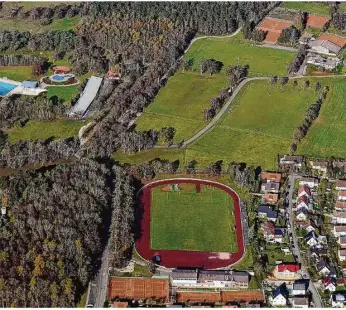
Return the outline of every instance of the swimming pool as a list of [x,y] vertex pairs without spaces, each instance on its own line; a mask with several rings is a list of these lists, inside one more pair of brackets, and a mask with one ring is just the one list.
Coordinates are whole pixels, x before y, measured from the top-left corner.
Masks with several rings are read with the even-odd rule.
[[4,96],[10,92],[18,86],[19,85],[14,84],[1,81],[0,82],[0,96]]
[[51,76],[50,77],[51,80],[59,82],[67,80],[72,77],[74,77],[74,75],[72,74],[55,74]]

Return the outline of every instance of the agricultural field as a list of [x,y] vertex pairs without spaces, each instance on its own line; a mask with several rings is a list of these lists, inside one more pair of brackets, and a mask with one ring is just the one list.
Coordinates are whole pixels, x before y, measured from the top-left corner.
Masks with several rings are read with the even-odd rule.
[[303,12],[308,12],[312,14],[327,16],[329,16],[330,15],[329,8],[328,4],[324,2],[294,2],[290,1],[292,2],[283,2],[281,6],[281,7],[289,9],[299,10]]
[[213,251],[224,252],[236,252],[237,248],[236,243],[234,227],[235,221],[233,213],[233,201],[231,196],[227,193],[219,189],[212,187],[201,186],[201,192],[197,194],[195,184],[180,184],[180,190],[170,191],[170,186],[162,187],[156,187],[152,189],[151,220],[150,229],[151,249],[156,250],[162,249],[167,250]]
[[238,95],[233,104],[236,108],[230,113],[225,115],[221,121],[208,133],[187,148],[185,156],[186,161],[197,159],[197,165],[206,166],[213,162],[220,160],[227,164],[233,161],[238,162],[244,162],[256,166],[260,165],[265,169],[275,169],[277,164],[277,155],[288,152],[294,129],[302,122],[307,106],[315,102],[317,95],[314,90],[315,82],[311,82],[311,86],[306,89],[302,86],[303,81],[299,80],[299,86],[293,86],[292,79],[286,86],[270,85],[267,80],[249,82]]
[[345,147],[346,143],[346,103],[344,98],[346,91],[346,78],[334,78],[332,83],[329,82],[330,90],[328,96],[321,109],[319,117],[312,125],[307,135],[300,144],[296,153],[309,156],[320,157],[346,157],[346,151]]
[[138,130],[156,129],[159,130],[163,127],[167,127],[171,126],[175,128],[176,132],[174,142],[178,143],[185,138],[193,135],[206,124],[204,119],[203,112],[210,104],[210,99],[219,95],[221,89],[227,87],[227,80],[226,75],[221,73],[211,76],[208,74],[201,75],[195,72],[179,72],[170,78],[167,84],[159,93],[153,102],[147,107],[142,115],[138,118],[136,122]]
[[272,75],[283,76],[287,74],[287,67],[292,61],[295,55],[294,52],[289,51],[264,48],[260,46],[243,39],[242,33],[230,38],[207,38],[198,40],[194,43],[185,55],[185,59],[193,59],[193,68],[197,71],[199,71],[199,61],[202,59],[212,58],[216,60],[220,61],[224,64],[223,71],[230,65],[235,65],[240,64],[245,65],[249,65],[249,77],[254,76],[268,76]]
[[10,143],[15,143],[20,140],[31,140],[42,139],[44,140],[52,137],[55,139],[61,139],[78,135],[79,129],[87,123],[79,121],[61,120],[56,121],[44,122],[34,121],[30,121],[23,127],[16,126],[10,129],[7,133],[8,135],[8,139]]

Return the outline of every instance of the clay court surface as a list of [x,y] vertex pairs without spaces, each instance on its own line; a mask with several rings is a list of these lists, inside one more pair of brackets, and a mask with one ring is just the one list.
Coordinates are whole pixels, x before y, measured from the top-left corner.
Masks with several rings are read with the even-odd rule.
[[324,16],[313,15],[309,14],[307,18],[307,26],[308,26],[315,29],[322,29],[324,25],[328,22],[329,18]]
[[251,291],[232,291],[210,292],[195,292],[191,291],[183,292],[177,292],[177,302],[186,302],[188,301],[193,302],[208,302],[213,303],[220,302],[224,303],[235,302],[253,302],[251,301],[264,302],[264,295],[261,291],[257,290],[253,290]]
[[114,298],[127,299],[147,299],[145,298],[162,299],[167,300],[169,295],[168,288],[169,290],[169,283],[168,279],[144,278],[111,278],[109,282],[108,290],[108,294],[110,301]]
[[[220,183],[206,180],[192,179],[170,179],[168,180],[162,180],[147,184],[140,190],[141,214],[139,225],[140,227],[139,237],[136,242],[136,248],[138,253],[145,259],[150,260],[158,256],[160,259],[160,265],[170,268],[185,267],[191,267],[213,269],[225,267],[233,264],[242,258],[244,251],[244,247],[240,207],[238,195],[229,187]],[[195,184],[196,189],[203,187],[214,187],[227,193],[233,199],[233,212],[232,216],[236,230],[231,232],[235,234],[236,251],[232,252],[222,251],[189,250],[175,249],[152,249],[151,244],[151,224],[152,190],[158,187],[162,188],[166,185],[171,184]],[[196,216],[194,221],[200,221]],[[213,208],[213,204],[208,207]],[[209,228],[204,227],[204,230]],[[170,224],[167,222],[166,226]],[[168,194],[164,192],[162,194]]]
[[275,44],[277,41],[283,29],[288,28],[293,24],[292,22],[273,18],[266,18],[255,28],[266,32],[266,37],[264,41],[262,42],[270,44]]
[[324,33],[317,38],[317,40],[328,40],[341,47],[345,46],[346,44],[346,37],[343,37],[335,35]]

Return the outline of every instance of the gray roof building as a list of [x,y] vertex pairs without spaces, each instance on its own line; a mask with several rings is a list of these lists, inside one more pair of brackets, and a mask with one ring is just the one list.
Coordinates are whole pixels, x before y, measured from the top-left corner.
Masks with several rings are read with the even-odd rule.
[[198,276],[197,270],[190,270],[178,269],[174,269],[171,274],[172,279],[177,280],[197,280]]
[[249,275],[248,273],[244,271],[224,270],[200,270],[198,276],[198,281],[201,282],[216,281],[220,281],[224,282],[226,281],[231,282],[248,283],[249,281]]
[[338,54],[341,49],[341,47],[332,42],[328,40],[310,40],[309,45],[310,48],[315,51],[320,51],[325,53],[329,53]]

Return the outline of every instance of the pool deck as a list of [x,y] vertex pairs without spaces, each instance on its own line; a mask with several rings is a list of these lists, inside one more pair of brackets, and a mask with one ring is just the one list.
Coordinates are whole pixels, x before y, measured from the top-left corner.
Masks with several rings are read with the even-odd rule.
[[25,88],[21,86],[22,84],[23,83],[19,82],[3,77],[4,78],[0,78],[0,82],[2,82],[10,84],[17,85],[17,87],[12,90],[5,95],[0,97],[7,97],[12,95],[15,94],[23,95],[36,96],[42,93],[48,91],[43,88],[34,88],[36,89]]

